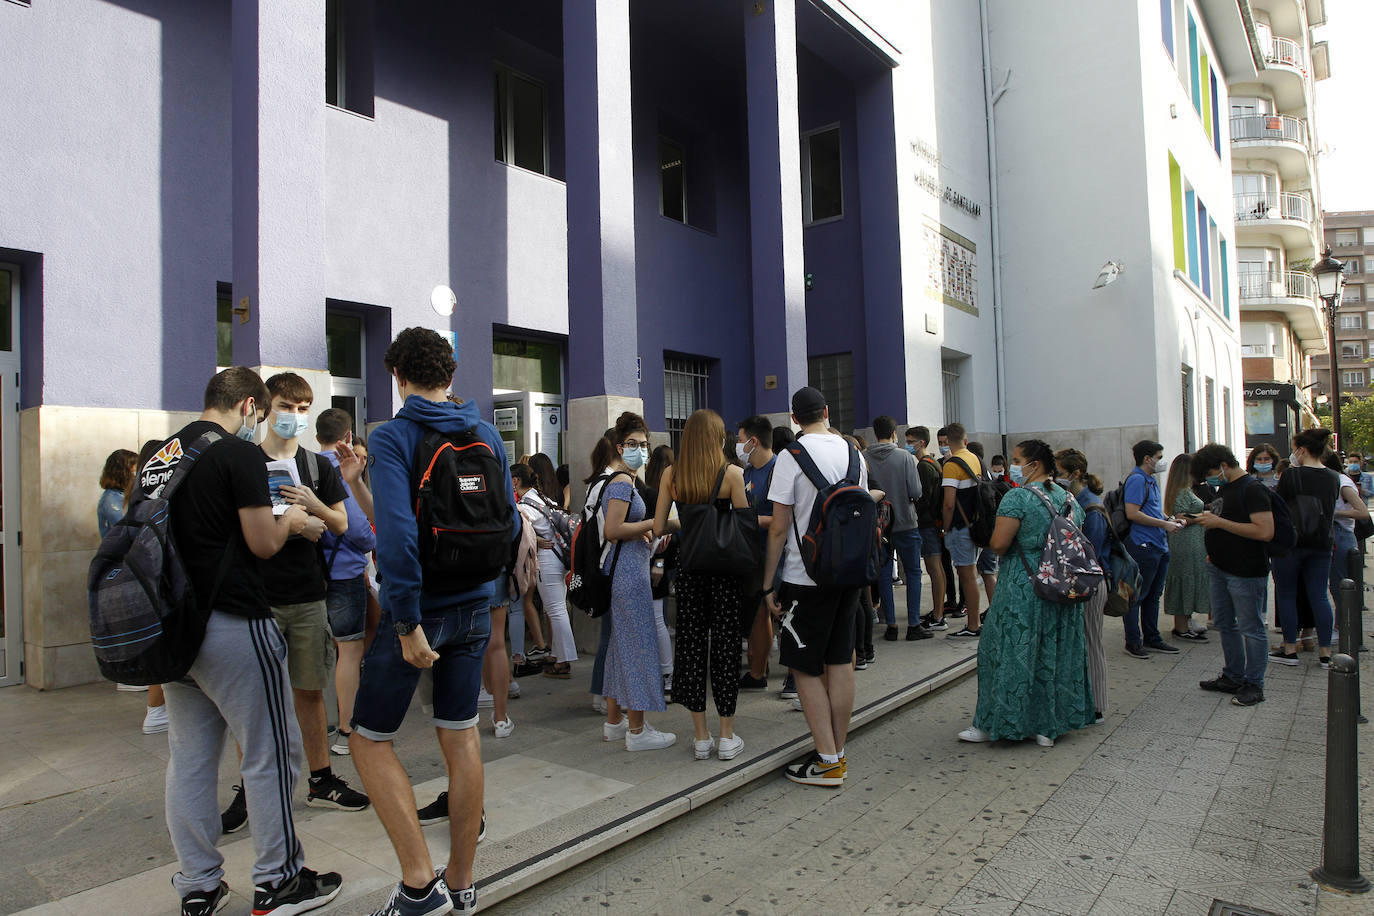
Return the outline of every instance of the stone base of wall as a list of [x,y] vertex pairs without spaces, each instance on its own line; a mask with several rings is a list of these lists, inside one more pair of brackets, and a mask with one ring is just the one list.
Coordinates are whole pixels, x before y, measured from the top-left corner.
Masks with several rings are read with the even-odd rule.
[[[1147,439],[1159,441],[1158,425],[1082,429],[1059,430],[1044,432],[1021,432],[1008,436],[1008,449],[1014,448],[1016,443],[1028,439],[1042,439],[1056,451],[1066,448],[1079,448],[1086,456],[1090,473],[1099,476],[1108,492],[1115,488],[1135,466],[1132,450],[1134,443]],[[1174,455],[1165,453],[1171,460]],[[1007,456],[1010,463],[1010,451]]]

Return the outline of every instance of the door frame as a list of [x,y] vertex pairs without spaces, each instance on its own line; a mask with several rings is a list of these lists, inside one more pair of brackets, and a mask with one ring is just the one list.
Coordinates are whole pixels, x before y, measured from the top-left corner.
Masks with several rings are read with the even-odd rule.
[[0,545],[3,549],[3,609],[4,636],[0,638],[0,687],[24,684],[24,652],[22,592],[20,430],[19,394],[20,384],[20,266],[0,261],[0,271],[8,271],[11,301],[10,351],[0,351],[0,423],[9,428],[0,429]]

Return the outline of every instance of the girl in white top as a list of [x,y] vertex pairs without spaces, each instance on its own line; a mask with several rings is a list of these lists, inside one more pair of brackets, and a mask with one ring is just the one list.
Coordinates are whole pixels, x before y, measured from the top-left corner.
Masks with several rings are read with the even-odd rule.
[[550,518],[558,509],[544,498],[537,488],[534,472],[526,466],[517,465],[512,468],[512,476],[519,499],[518,504],[523,519],[530,523],[537,537],[537,560],[539,565],[538,592],[550,624],[554,664],[544,669],[543,676],[561,679],[570,678],[571,663],[577,660],[577,653],[566,605],[565,567],[554,548],[555,536]]

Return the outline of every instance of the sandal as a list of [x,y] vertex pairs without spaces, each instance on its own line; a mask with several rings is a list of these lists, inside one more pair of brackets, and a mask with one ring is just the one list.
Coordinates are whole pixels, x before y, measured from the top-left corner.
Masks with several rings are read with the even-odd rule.
[[571,673],[571,665],[567,662],[560,662],[547,667],[542,671],[543,676],[558,679],[570,679]]

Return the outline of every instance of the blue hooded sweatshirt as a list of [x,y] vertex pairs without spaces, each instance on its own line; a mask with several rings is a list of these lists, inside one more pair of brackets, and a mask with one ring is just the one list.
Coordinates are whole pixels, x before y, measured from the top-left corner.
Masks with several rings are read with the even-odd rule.
[[511,495],[510,508],[516,540],[520,535],[520,516],[515,506],[514,493],[505,448],[495,427],[481,420],[475,403],[433,402],[411,394],[394,419],[377,429],[368,442],[374,459],[371,474],[375,507],[377,558],[383,611],[389,612],[395,622],[417,622],[426,617],[448,612],[471,600],[493,595],[492,582],[463,593],[423,593],[412,480],[415,454],[428,427],[452,435],[476,428],[478,434],[492,449],[501,465],[506,492]]

